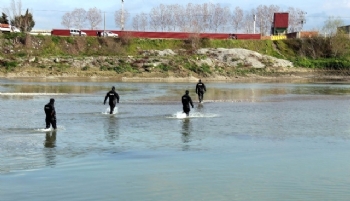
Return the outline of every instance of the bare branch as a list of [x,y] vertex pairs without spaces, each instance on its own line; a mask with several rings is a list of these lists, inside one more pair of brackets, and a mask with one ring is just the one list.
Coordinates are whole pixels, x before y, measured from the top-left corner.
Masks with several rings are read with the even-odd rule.
[[64,27],[70,29],[68,28],[72,28],[73,23],[72,14],[70,12],[66,12],[68,13],[65,13],[62,17],[61,25],[64,26]]
[[95,7],[94,8],[90,8],[88,12],[87,13],[87,21],[89,22],[90,26],[91,29],[94,30],[98,28],[102,21],[101,10],[100,10]]
[[233,12],[232,16],[232,20],[233,26],[235,30],[236,33],[240,27],[241,27],[244,15],[243,10],[240,8],[238,7],[237,6]]
[[87,12],[82,8],[77,8],[73,10],[71,14],[72,15],[73,23],[73,24],[76,28],[81,29],[84,27],[85,27],[87,16]]
[[126,10],[118,9],[120,10],[115,11],[115,22],[116,26],[120,28],[121,30],[124,26],[125,22],[129,19],[130,13]]

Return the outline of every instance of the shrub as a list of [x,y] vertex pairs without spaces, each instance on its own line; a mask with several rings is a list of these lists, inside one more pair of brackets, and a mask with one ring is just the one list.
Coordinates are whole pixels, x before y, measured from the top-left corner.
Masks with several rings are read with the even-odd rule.
[[163,71],[169,71],[170,70],[170,66],[164,63],[162,63],[156,67],[160,69]]
[[0,62],[1,66],[6,67],[4,68],[8,71],[12,71],[16,66],[17,68],[18,63],[15,61],[6,61],[0,60]]
[[67,43],[72,44],[74,43],[74,38],[72,37],[65,37]]
[[61,38],[62,37],[56,36],[51,36],[51,39],[53,43],[58,44],[60,42]]
[[82,69],[82,71],[86,71],[90,69],[90,67],[88,66],[84,66]]

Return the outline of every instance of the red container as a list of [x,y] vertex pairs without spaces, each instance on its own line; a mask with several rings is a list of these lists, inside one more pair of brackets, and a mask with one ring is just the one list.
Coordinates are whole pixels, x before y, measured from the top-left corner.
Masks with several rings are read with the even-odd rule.
[[274,23],[273,21],[274,28],[288,28],[289,22],[288,24],[289,18],[289,13],[274,13]]
[[70,31],[67,29],[54,29],[51,31],[51,35],[62,36],[70,36]]

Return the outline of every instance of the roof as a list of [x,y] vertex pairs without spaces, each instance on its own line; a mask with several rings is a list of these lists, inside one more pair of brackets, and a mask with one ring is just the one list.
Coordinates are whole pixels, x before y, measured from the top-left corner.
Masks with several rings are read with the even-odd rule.
[[273,26],[276,28],[288,28],[289,22],[288,24],[289,18],[289,13],[274,13],[274,19]]

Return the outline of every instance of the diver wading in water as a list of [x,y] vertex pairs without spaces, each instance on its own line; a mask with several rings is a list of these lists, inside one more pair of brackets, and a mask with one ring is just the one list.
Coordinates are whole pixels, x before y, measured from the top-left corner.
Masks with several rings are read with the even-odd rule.
[[49,103],[47,103],[44,107],[44,109],[46,116],[45,120],[46,124],[46,129],[50,128],[50,123],[54,129],[57,129],[56,120],[56,113],[54,105],[55,100],[52,98],[51,98]]
[[199,103],[202,103],[203,99],[203,96],[206,91],[206,85],[205,87],[204,83],[201,82],[201,79],[200,79],[196,86],[196,94],[198,94]]
[[117,92],[115,91],[115,87],[113,86],[111,91],[109,91],[106,95],[104,100],[104,104],[106,104],[107,99],[109,98],[110,114],[113,114],[114,109],[116,105],[116,103],[119,103],[119,96]]
[[183,112],[186,113],[187,118],[189,115],[190,109],[190,105],[191,105],[193,109],[193,103],[191,97],[189,96],[189,92],[187,89],[185,92],[185,95],[182,96]]

